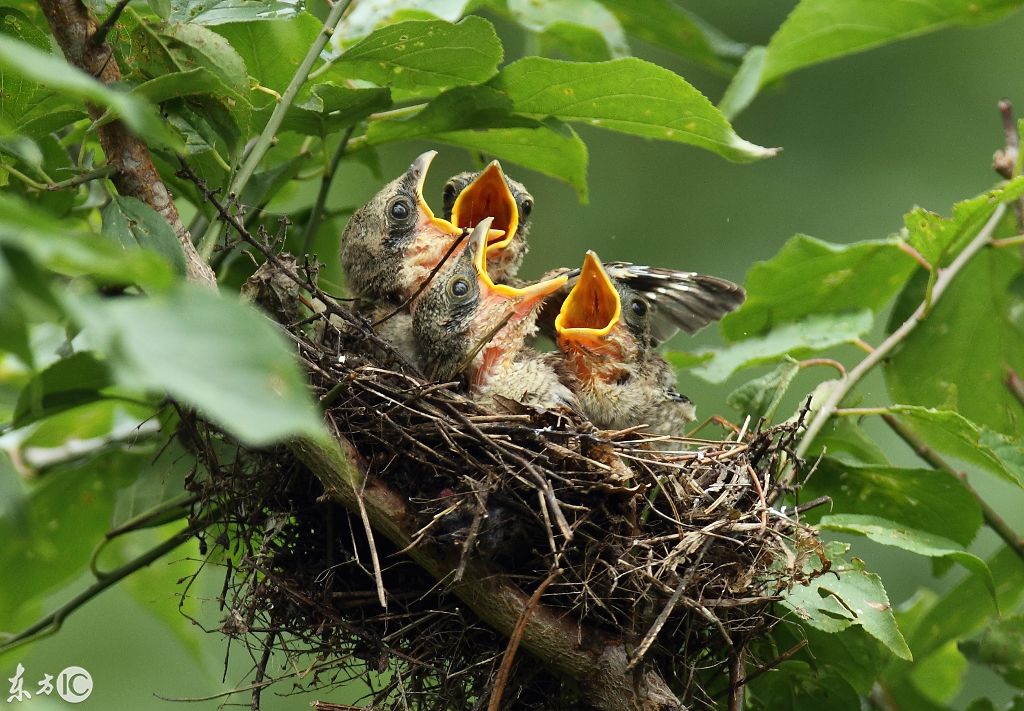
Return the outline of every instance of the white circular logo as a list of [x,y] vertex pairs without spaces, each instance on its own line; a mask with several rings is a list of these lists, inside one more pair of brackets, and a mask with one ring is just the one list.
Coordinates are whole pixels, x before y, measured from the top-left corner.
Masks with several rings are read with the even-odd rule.
[[93,687],[93,680],[89,672],[83,668],[76,666],[71,666],[62,670],[57,678],[57,693],[63,700],[69,703],[79,703],[87,699],[91,694]]

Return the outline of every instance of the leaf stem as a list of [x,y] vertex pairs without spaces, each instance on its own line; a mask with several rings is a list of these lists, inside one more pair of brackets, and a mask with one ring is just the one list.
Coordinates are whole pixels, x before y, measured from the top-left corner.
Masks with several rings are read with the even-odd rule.
[[997,534],[1020,558],[1024,561],[1024,541],[969,483],[966,472],[956,470],[936,453],[920,438],[890,413],[885,413],[880,416],[896,434],[923,460],[933,468],[955,476],[977,502],[981,510],[985,524]]
[[[973,257],[990,241],[992,233],[1006,211],[1006,204],[999,204],[985,224],[971,241],[946,268],[940,269],[930,296],[916,308],[913,314],[850,371],[847,377],[839,381],[813,417],[795,450],[796,457],[803,457],[825,424],[834,414],[840,402],[872,368],[880,362],[900,343],[907,337],[926,316],[932,306],[937,303],[954,279]],[[784,478],[788,479],[793,476],[794,470],[790,469]]]
[[342,158],[345,154],[347,146],[355,126],[350,126],[346,131],[334,152],[328,165],[322,176],[319,191],[305,228],[302,253],[307,255],[310,251],[316,232],[320,225],[327,197],[335,174]]

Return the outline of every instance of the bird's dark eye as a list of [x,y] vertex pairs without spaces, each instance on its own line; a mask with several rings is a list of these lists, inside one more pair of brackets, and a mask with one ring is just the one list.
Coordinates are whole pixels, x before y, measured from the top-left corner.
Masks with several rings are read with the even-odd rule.
[[631,301],[630,306],[631,311],[638,317],[642,317],[646,315],[648,311],[648,304],[643,300],[638,298]]
[[388,211],[389,216],[396,221],[403,222],[409,219],[412,214],[412,207],[408,200],[400,197],[390,204]]
[[521,208],[522,214],[524,218],[529,216],[531,214],[533,207],[533,201],[530,199],[525,199],[522,203]]
[[470,292],[470,284],[468,278],[461,276],[456,276],[451,279],[448,284],[448,290],[451,295],[456,298],[465,298]]

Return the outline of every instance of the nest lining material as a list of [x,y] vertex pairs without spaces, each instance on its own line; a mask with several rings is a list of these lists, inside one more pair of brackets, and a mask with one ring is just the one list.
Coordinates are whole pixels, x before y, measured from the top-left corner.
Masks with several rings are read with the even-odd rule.
[[[287,449],[256,453],[238,448],[234,462],[207,460],[213,475],[198,487],[207,508],[215,507],[227,525],[221,542],[234,553],[225,579],[226,632],[250,645],[260,682],[309,670],[296,686],[326,692],[360,678],[372,708],[485,709],[509,641],[480,622],[448,588],[461,577],[485,569],[509,576],[527,595],[544,586],[538,602],[574,623],[579,635],[598,634],[623,640],[636,673],[652,669],[692,708],[710,707],[729,688],[729,659],[776,623],[772,605],[782,591],[813,576],[806,562],[823,554],[812,529],[768,506],[778,494],[777,475],[791,455],[796,424],[736,431],[721,441],[678,438],[671,452],[652,448],[639,429],[607,433],[558,413],[538,412],[509,403],[500,414],[466,399],[455,384],[430,383],[417,376],[359,317],[334,304],[322,314],[296,319],[297,280],[281,278],[294,260],[263,267],[248,285],[249,295],[288,326],[330,424],[358,453],[367,474],[404,495],[416,534],[404,551],[379,534],[370,544],[362,520],[325,496],[323,486]],[[575,708],[586,696],[586,687],[555,675],[520,650],[503,685],[504,708]],[[405,555],[415,546],[433,547],[457,562],[451,575],[439,582]],[[284,651],[296,667],[265,669],[271,648]],[[379,587],[386,591],[387,610],[379,604]]]

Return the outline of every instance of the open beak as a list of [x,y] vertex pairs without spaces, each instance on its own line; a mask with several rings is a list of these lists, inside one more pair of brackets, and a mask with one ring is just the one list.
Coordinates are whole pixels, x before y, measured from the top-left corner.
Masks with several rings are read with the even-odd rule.
[[519,217],[517,204],[498,162],[493,160],[479,176],[460,193],[452,207],[451,222],[458,227],[469,228],[479,224],[486,217],[493,218],[492,228],[488,236],[488,251],[494,253],[507,247],[514,237],[518,227]]
[[449,235],[457,235],[461,233],[460,228],[447,220],[435,216],[423,196],[423,191],[428,170],[438,151],[432,150],[424,153],[417,157],[411,165],[408,172],[415,180],[415,193],[421,225],[433,227],[442,232]]
[[487,217],[477,224],[469,238],[470,242],[469,247],[472,251],[474,266],[484,292],[515,303],[515,311],[517,315],[524,316],[534,309],[543,299],[563,287],[568,280],[568,276],[563,274],[554,278],[519,288],[493,282],[487,271],[487,253],[494,247],[490,240],[495,230],[490,228],[494,222],[491,217]]
[[588,251],[580,274],[576,283],[565,300],[555,321],[557,335],[574,341],[590,342],[603,340],[621,320],[621,304],[618,292],[596,254],[592,251]]

